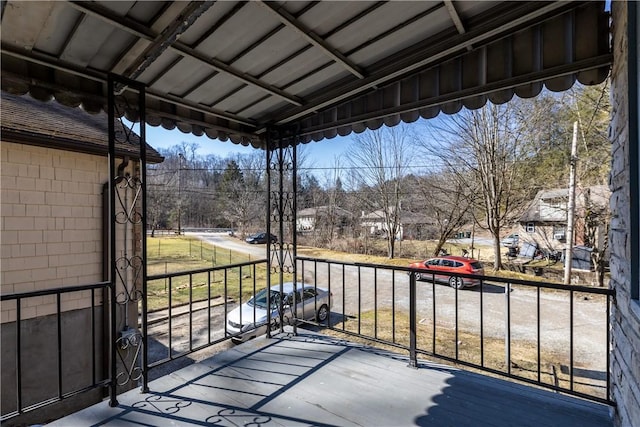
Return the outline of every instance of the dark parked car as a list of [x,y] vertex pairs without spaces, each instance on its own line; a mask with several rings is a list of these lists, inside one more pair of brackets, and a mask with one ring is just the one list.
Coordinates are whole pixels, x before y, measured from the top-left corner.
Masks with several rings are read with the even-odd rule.
[[265,232],[261,232],[250,236],[246,238],[246,242],[252,244],[260,244],[273,243],[277,243],[278,240],[276,236],[270,234],[270,238],[266,237],[269,235]]

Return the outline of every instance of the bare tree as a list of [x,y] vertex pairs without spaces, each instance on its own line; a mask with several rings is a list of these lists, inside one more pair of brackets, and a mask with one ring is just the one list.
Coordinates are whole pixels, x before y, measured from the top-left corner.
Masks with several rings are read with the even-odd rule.
[[605,273],[608,262],[608,249],[609,245],[608,236],[610,228],[611,215],[608,203],[605,202],[604,193],[596,194],[592,194],[590,189],[586,188],[583,193],[584,201],[584,233],[583,238],[585,246],[592,248],[591,256],[593,264],[595,268],[597,280],[600,287],[604,286]]
[[150,169],[147,175],[147,186],[148,190],[147,204],[146,208],[148,217],[148,222],[151,227],[151,237],[155,237],[155,231],[160,228],[167,228],[169,220],[169,212],[173,203],[175,203],[173,189],[167,185],[168,182],[172,175],[167,178],[167,172],[161,168],[160,170]]
[[437,230],[437,242],[433,253],[434,257],[439,254],[447,240],[453,236],[454,232],[472,220],[469,212],[474,199],[474,195],[470,188],[450,173],[443,172],[433,173],[419,177],[415,183],[414,188],[419,200],[418,201],[419,206],[413,206],[413,210],[420,209],[431,218]]
[[348,152],[348,162],[352,166],[351,175],[361,202],[366,207],[371,211],[379,210],[387,243],[388,257],[393,258],[395,254],[395,243],[401,231],[401,201],[404,195],[403,180],[407,173],[409,158],[409,145],[412,139],[408,126],[400,125],[391,128],[383,127],[377,130],[364,132],[355,136],[353,145]]
[[263,172],[265,168],[265,160],[262,152],[250,155],[239,155],[229,159],[223,177],[221,187],[222,191],[221,202],[224,207],[224,213],[230,222],[230,226],[239,228],[241,237],[245,236],[252,224],[266,217],[266,200],[265,177]]
[[586,86],[576,85],[563,96],[563,107],[560,117],[566,128],[574,121],[578,122],[579,133],[578,158],[580,162],[578,172],[578,181],[582,186],[595,185],[607,185],[610,170],[611,154],[609,136],[609,128],[611,107],[609,101],[609,85],[608,80],[604,83],[596,86]]
[[323,175],[324,180],[325,196],[327,203],[325,211],[320,220],[322,224],[322,233],[323,241],[330,246],[335,238],[339,233],[341,236],[344,231],[345,214],[343,210],[343,206],[345,195],[342,185],[341,174],[341,161],[339,157],[334,157],[332,167],[326,170]]
[[471,212],[482,212],[483,218],[478,218],[478,224],[492,234],[494,242],[494,269],[501,269],[500,236],[502,227],[512,219],[519,209],[529,198],[520,164],[530,154],[531,142],[528,138],[517,101],[498,106],[491,104],[474,111],[465,110],[455,115],[440,120],[438,124],[430,127],[432,140],[425,143],[441,162],[459,187],[467,187],[475,197],[470,200],[474,208]]

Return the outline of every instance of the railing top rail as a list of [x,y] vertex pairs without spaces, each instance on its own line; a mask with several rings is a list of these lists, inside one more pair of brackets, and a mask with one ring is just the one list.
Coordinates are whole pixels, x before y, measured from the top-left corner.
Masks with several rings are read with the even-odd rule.
[[424,270],[419,270],[414,268],[380,264],[353,262],[349,262],[327,259],[298,256],[296,260],[333,264],[357,267],[374,268],[382,268],[392,270],[401,271],[409,273],[419,271],[424,274],[445,275],[459,276],[465,278],[478,278],[484,282],[495,282],[508,284],[569,291],[614,296],[616,290],[608,288],[600,288],[578,285],[566,285],[558,283],[540,282],[521,279],[482,275],[473,275],[460,273],[446,272],[448,273]]
[[190,274],[197,274],[223,270],[234,268],[242,267],[259,264],[267,262],[267,259],[259,259],[261,260],[256,260],[239,263],[223,265],[224,266],[209,267],[193,270],[188,270],[184,271],[161,274],[153,275],[148,275],[147,278],[148,281],[168,278],[182,276]]
[[4,301],[50,295],[65,293],[76,292],[95,289],[105,288],[111,286],[111,282],[107,281],[84,285],[62,286],[54,288],[27,292],[14,293],[4,294],[0,295],[0,301]]

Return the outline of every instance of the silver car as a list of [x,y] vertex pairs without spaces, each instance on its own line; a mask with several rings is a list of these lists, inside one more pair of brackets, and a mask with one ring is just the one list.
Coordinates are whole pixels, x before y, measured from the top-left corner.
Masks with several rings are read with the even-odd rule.
[[[227,335],[233,335],[233,342],[242,342],[267,332],[267,289],[263,289],[248,301],[227,314]],[[296,287],[296,310],[298,319],[310,320],[314,319],[319,322],[325,322],[329,316],[331,302],[330,293],[325,289],[298,283]],[[283,283],[282,289],[284,293],[284,299],[280,291],[280,285],[275,285],[270,288],[271,319],[273,324],[279,320],[278,310],[281,305],[285,319],[285,323],[293,320],[294,300],[294,282]]]
[[501,245],[508,248],[513,248],[518,247],[519,243],[519,235],[517,234],[510,234],[501,240]]

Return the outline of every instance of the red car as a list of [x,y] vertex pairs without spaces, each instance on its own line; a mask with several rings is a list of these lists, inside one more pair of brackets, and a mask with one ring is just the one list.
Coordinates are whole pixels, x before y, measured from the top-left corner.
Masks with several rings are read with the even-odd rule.
[[474,259],[458,256],[445,255],[410,264],[409,267],[414,269],[423,270],[415,276],[417,280],[434,280],[447,283],[452,287],[460,289],[466,287],[475,286],[480,283],[480,279],[460,277],[448,275],[445,273],[455,273],[479,275],[480,276],[484,275],[484,269],[481,262]]

